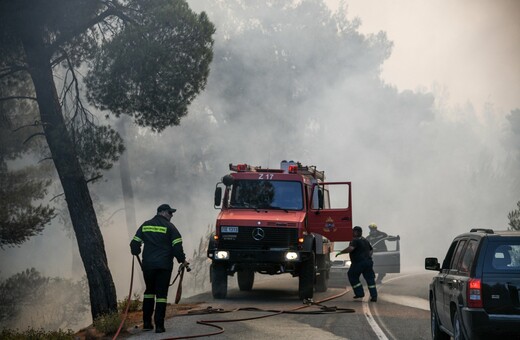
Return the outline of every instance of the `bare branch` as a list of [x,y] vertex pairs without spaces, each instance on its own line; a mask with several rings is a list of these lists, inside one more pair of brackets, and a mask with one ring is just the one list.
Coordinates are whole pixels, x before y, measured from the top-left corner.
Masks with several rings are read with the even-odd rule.
[[24,125],[17,128],[13,130],[12,131],[12,132],[16,132],[24,128],[30,127],[34,127],[42,125],[40,121],[36,121],[32,124]]
[[57,198],[64,195],[64,193],[60,193],[62,194],[59,194],[50,199],[50,201],[52,201]]
[[29,96],[11,96],[7,97],[0,97],[0,102],[3,101],[13,100],[14,99],[25,100],[27,99],[36,101],[37,99],[37,98]]
[[28,67],[19,65],[15,65],[11,67],[7,67],[0,70],[0,79],[11,75],[17,72],[22,71],[26,71]]
[[53,160],[53,158],[51,157],[48,157],[44,158],[38,161],[38,164],[43,162],[44,161],[49,160]]
[[39,133],[35,133],[30,136],[25,140],[24,140],[22,144],[26,144],[29,140],[37,136],[45,136],[45,133],[41,132],[37,132]]
[[98,179],[104,177],[100,174],[86,181],[86,183],[92,182]]

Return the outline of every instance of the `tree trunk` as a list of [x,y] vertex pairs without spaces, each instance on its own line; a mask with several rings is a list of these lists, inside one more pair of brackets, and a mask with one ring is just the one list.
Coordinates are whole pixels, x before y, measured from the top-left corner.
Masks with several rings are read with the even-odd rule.
[[[128,147],[123,153],[120,158],[120,162],[119,164],[122,190],[124,202],[127,231],[130,239],[133,237],[137,228],[135,214],[135,209],[133,187],[132,187],[128,155]],[[121,137],[126,141],[126,126],[128,118],[123,116],[120,117],[118,127],[118,131]]]
[[86,180],[66,127],[55,85],[50,62],[51,56],[46,50],[42,36],[43,32],[37,32],[33,30],[22,38],[30,73],[34,86],[45,136],[57,171],[61,182],[78,244],[79,250],[87,276],[89,286],[91,309],[93,319],[105,314],[117,311],[117,298],[112,276],[109,269],[102,236],[93,206]]

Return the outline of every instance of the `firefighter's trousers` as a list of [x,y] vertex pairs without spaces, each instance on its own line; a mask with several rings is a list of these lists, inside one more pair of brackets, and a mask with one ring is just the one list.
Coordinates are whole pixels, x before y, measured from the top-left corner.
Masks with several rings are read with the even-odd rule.
[[[164,320],[166,312],[166,308],[169,284],[171,278],[172,270],[170,269],[144,269],[143,274],[146,287],[144,294],[143,305],[143,323],[146,325],[151,325],[152,315],[154,313],[154,320],[156,328],[164,328]],[[154,305],[155,307],[155,315],[154,312]]]
[[373,270],[373,262],[370,258],[365,260],[359,261],[351,264],[348,274],[349,281],[353,289],[354,293],[356,297],[360,297],[364,296],[364,290],[360,280],[361,273],[362,274],[367,283],[371,298],[377,298],[377,291],[375,281],[375,274]]

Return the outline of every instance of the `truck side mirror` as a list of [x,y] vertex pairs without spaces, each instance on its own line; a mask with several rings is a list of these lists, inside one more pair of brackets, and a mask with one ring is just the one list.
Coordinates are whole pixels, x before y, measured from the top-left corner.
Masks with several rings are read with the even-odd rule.
[[214,207],[216,208],[220,206],[222,201],[222,187],[218,187],[218,185],[215,190],[214,199]]
[[319,189],[318,192],[318,203],[319,209],[323,209],[324,205],[324,193],[322,189]]

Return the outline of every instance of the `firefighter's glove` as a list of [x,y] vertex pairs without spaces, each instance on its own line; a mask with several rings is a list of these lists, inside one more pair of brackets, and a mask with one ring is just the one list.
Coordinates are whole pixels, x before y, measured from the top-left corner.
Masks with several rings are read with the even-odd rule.
[[182,263],[181,264],[179,268],[179,271],[185,269],[186,269],[187,272],[190,272],[191,270],[190,266],[189,268],[189,263],[185,261]]
[[336,253],[335,257],[337,257],[342,253],[339,252],[337,253]]

